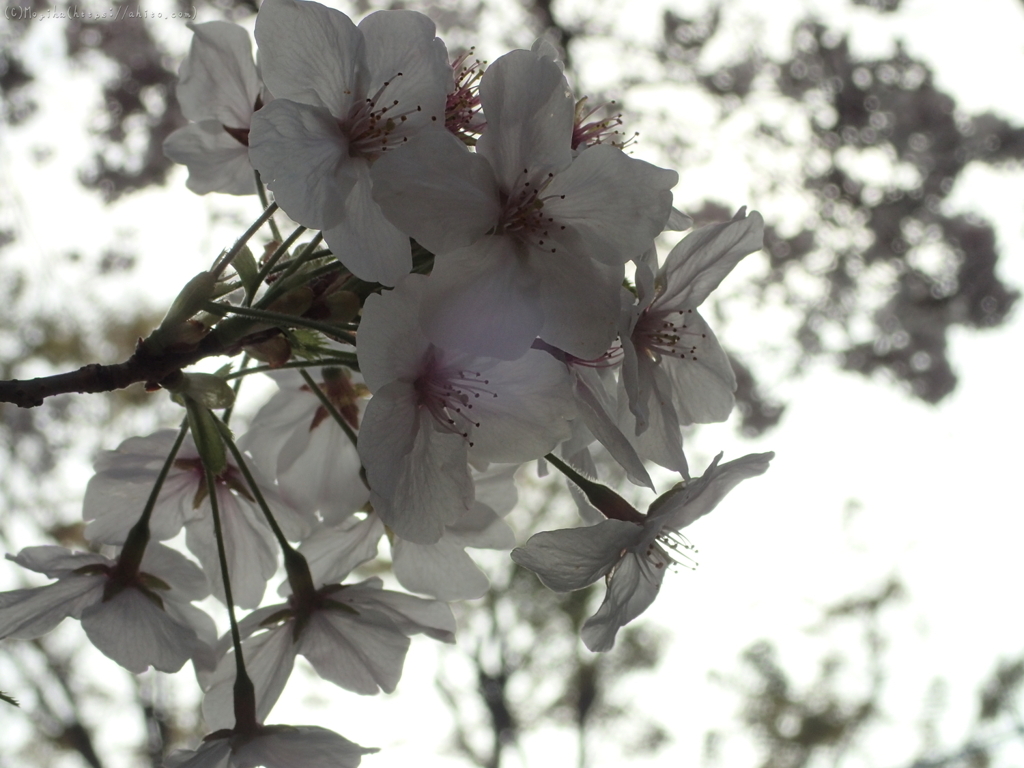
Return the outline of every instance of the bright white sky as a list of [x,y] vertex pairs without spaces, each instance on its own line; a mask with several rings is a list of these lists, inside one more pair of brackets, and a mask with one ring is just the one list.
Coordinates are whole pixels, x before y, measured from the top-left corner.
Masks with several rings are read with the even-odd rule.
[[[757,638],[768,638],[780,646],[783,665],[801,681],[811,681],[828,643],[803,632],[820,617],[820,608],[852,593],[868,592],[896,573],[908,588],[909,600],[885,614],[888,725],[881,728],[863,763],[892,767],[908,761],[919,743],[916,731],[931,678],[940,675],[949,683],[943,738],[952,743],[976,710],[975,688],[1000,656],[1020,653],[1024,628],[1020,609],[1022,509],[1016,482],[1023,457],[1017,438],[1024,423],[1024,403],[1012,393],[1022,370],[1024,323],[1019,310],[1007,327],[989,333],[955,333],[950,354],[961,383],[953,396],[936,408],[927,407],[887,385],[821,367],[799,381],[780,384],[776,394],[791,404],[779,429],[756,443],[736,439],[732,424],[703,428],[688,443],[691,465],[699,470],[720,449],[730,458],[752,451],[775,450],[778,455],[767,476],[746,482],[689,533],[702,552],[699,570],[670,575],[657,602],[643,619],[671,629],[675,637],[662,669],[635,692],[636,702],[672,729],[676,741],[651,764],[698,766],[706,729],[735,730],[736,697],[708,679],[708,671],[736,672],[739,652]],[[0,180],[18,217],[18,254],[46,276],[36,289],[40,298],[57,302],[78,275],[63,267],[61,254],[76,245],[86,252],[115,236],[144,259],[142,294],[159,307],[242,228],[215,222],[218,212],[237,210],[233,201],[199,199],[184,191],[184,171],[175,179],[181,192],[137,194],[108,210],[72,182],[84,146],[76,130],[93,112],[95,74],[52,68],[38,94],[43,118],[10,132],[0,146]],[[896,36],[934,67],[937,83],[969,111],[993,110],[1024,123],[1018,76],[1024,69],[1024,6],[1017,0],[982,0],[966,13],[958,0],[907,0],[896,16],[883,16],[833,0],[765,4],[750,0],[735,4],[726,19],[743,41],[746,17],[763,19],[756,38],[769,52],[784,52],[793,20],[813,10],[850,34],[855,52],[886,56]],[[419,639],[411,653],[397,696],[362,700],[329,689],[331,708],[300,706],[306,692],[293,685],[273,719],[293,719],[281,708],[289,703],[304,710],[300,721],[324,724],[361,743],[387,748],[364,765],[389,768],[437,754],[448,731],[447,714],[431,697],[433,650]],[[996,223],[1004,282],[1024,286],[1024,203],[1019,176],[978,168],[966,173],[948,204],[957,210],[975,210]],[[721,145],[704,167],[683,168],[676,198],[684,204],[706,196],[751,204],[738,152]],[[632,3],[620,22],[639,36],[669,7],[696,16],[703,3]],[[526,755],[544,754],[544,766],[574,761],[574,743],[544,735],[526,746]],[[60,23],[40,21],[31,42],[36,57],[60,51]],[[580,56],[585,78],[600,84],[618,77],[603,58]],[[753,764],[749,747],[727,740],[723,765]],[[108,309],[139,291],[138,275],[131,275],[105,301]],[[183,50],[189,35],[177,21],[160,26]],[[731,280],[759,271],[763,264],[753,255]],[[30,158],[35,147],[52,147],[54,156],[39,165]],[[595,755],[595,768],[622,764],[618,754]],[[755,316],[735,318],[732,333],[765,321]],[[396,740],[395,730],[418,726],[420,734]],[[857,511],[843,515],[852,500]]]

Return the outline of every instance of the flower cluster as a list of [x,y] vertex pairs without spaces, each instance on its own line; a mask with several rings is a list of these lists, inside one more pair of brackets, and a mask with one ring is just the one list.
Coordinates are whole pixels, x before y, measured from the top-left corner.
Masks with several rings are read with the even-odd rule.
[[[677,174],[624,153],[617,117],[600,120],[573,94],[550,45],[512,51],[487,66],[449,55],[427,16],[404,10],[374,12],[357,25],[344,14],[306,0],[264,0],[255,25],[260,67],[255,67],[247,31],[223,22],[191,25],[195,38],[182,70],[177,95],[190,124],[168,137],[165,152],[187,166],[194,192],[273,193],[275,204],[302,226],[289,239],[276,238],[260,264],[240,244],[189,285],[142,350],[150,355],[213,350],[265,360],[279,389],[237,440],[213,410],[230,406],[234,392],[221,377],[177,373],[160,381],[188,411],[187,428],[130,439],[98,458],[84,501],[85,535],[97,547],[120,548],[114,558],[47,547],[25,549],[13,561],[58,580],[49,586],[0,594],[0,637],[36,637],[72,615],[99,649],[131,671],[175,671],[191,658],[206,696],[202,709],[212,733],[197,752],[171,755],[170,766],[357,765],[366,750],[326,730],[263,725],[301,654],[323,678],[363,696],[396,689],[413,634],[453,643],[456,625],[447,602],[483,596],[489,582],[466,548],[504,549],[555,591],[578,590],[606,577],[605,601],[583,628],[583,640],[593,651],[611,650],[618,630],[651,605],[669,565],[688,554],[680,530],[712,510],[738,482],[766,472],[771,453],[710,465],[701,478],[689,477],[681,427],[727,419],[737,384],[726,355],[697,309],[741,259],[761,247],[763,222],[756,212],[695,230],[673,248],[659,267],[655,239],[692,223],[671,206]],[[517,502],[514,475],[520,465],[545,458],[570,478],[588,523],[576,529],[535,533],[520,549],[503,518]],[[654,489],[649,462],[677,472],[683,480],[642,513],[592,478],[597,447],[603,447],[635,484]],[[373,559],[386,536],[393,575],[411,594],[385,589],[380,578],[349,580],[353,570]],[[217,640],[210,618],[190,604],[209,593],[227,605],[233,631]],[[283,558],[283,602],[265,606],[264,594]],[[181,533],[194,561],[162,544]],[[321,233],[300,247],[294,243],[307,227]],[[252,611],[236,623],[235,606]]]

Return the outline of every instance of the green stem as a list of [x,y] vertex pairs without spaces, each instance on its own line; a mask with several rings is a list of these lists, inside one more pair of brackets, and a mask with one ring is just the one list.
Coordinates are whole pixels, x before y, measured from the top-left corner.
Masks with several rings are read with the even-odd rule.
[[269,323],[276,326],[303,327],[315,330],[354,346],[356,342],[355,337],[344,328],[335,324],[324,323],[302,317],[260,309],[223,304],[215,302],[205,302],[202,308],[206,311],[222,317],[228,314],[234,314]]
[[239,628],[236,620],[225,547],[217,496],[216,480],[212,472],[204,464],[204,469],[211,508],[225,598],[225,602],[228,609],[232,642],[235,651],[236,675],[233,692],[234,696],[235,731],[239,733],[254,733],[258,728],[254,687],[245,668]]
[[[237,397],[239,391],[243,380],[242,375],[234,377],[237,379],[232,387],[235,397],[230,405],[225,409],[221,418],[225,424],[229,423]],[[239,366],[239,375],[244,373],[251,359],[249,353],[244,353]]]
[[248,368],[225,374],[222,378],[229,380],[258,373],[271,372],[284,369],[299,369],[341,365],[353,370],[359,371],[356,355],[349,353],[340,353],[335,357],[326,360],[306,361],[295,361],[276,366],[265,365]]
[[[266,209],[269,205],[265,186],[262,182],[260,174],[258,170],[254,170],[257,192],[262,206]],[[272,216],[268,222],[275,241],[281,242],[281,234]]]
[[278,207],[277,203],[275,202],[270,204],[262,214],[236,242],[214,265],[210,270],[215,276],[219,277],[222,272],[233,260],[245,245],[267,220],[271,217]]
[[290,261],[282,273],[259,302],[260,306],[266,306],[286,290],[293,286],[288,285],[288,279],[304,264],[311,259],[316,247],[323,240],[323,232],[318,232],[309,243],[307,243],[296,257]]
[[341,428],[352,442],[353,446],[357,445],[358,439],[351,427],[337,409],[330,399],[305,369],[301,369],[301,374],[313,393],[316,395],[328,412]]
[[[306,227],[300,226],[273,252],[264,265],[258,272],[256,280],[256,286],[260,285],[273,270],[275,266],[280,259],[294,243],[302,233],[306,231]],[[248,307],[251,303],[251,297],[247,297],[245,304]]]
[[139,519],[133,526],[127,536],[118,559],[118,569],[128,576],[138,574],[139,567],[150,537],[149,522],[162,487],[188,430],[188,420],[184,419],[176,439],[159,473]]

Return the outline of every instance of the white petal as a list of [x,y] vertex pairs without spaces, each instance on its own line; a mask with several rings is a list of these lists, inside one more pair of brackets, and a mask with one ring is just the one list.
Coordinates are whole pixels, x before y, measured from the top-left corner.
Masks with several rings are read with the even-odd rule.
[[314,726],[265,726],[263,734],[239,747],[232,757],[231,762],[233,768],[255,768],[260,765],[269,768],[352,768],[356,768],[360,763],[362,755],[379,751],[362,747],[329,730]]
[[423,544],[433,543],[440,539],[446,523],[456,521],[473,501],[473,488],[467,461],[468,442],[462,435],[435,429],[434,417],[425,409],[418,409],[412,397],[411,386],[403,382],[395,382],[381,389],[371,400],[367,408],[360,436],[359,449],[371,488],[374,508],[384,522],[403,538]]
[[371,173],[373,180],[373,196],[389,219],[398,227],[436,255],[468,246],[494,227],[501,212],[499,193],[493,171],[484,156],[470,152],[466,146],[447,130],[423,133],[384,155],[374,163]]
[[357,616],[335,610],[326,609],[315,612],[299,638],[298,649],[310,662],[320,676],[348,690],[365,695],[377,694],[380,690],[391,693],[400,679],[406,653],[410,643],[409,639],[395,628],[394,623],[380,612],[364,611]]
[[745,217],[700,228],[688,235],[669,253],[663,266],[661,279],[665,284],[665,290],[658,300],[658,306],[670,306],[674,309],[696,308],[714,290],[743,257],[762,248],[764,220],[756,211]]
[[653,482],[635,449],[611,417],[601,395],[605,390],[596,376],[590,376],[582,369],[577,371],[574,391],[578,407],[579,415],[596,439],[604,445],[611,455],[625,470],[630,480],[636,484],[654,489]]
[[394,542],[392,549],[393,571],[400,584],[411,591],[429,595],[441,600],[450,601],[473,599],[484,596],[489,586],[489,581],[461,546],[446,537],[431,545],[420,545],[399,539]]
[[646,250],[653,238],[661,232],[671,210],[672,195],[670,190],[678,181],[678,174],[630,157],[618,149],[608,145],[597,145],[587,149],[574,160],[570,168],[555,177],[545,192],[544,212],[568,228],[563,235],[571,233],[578,238],[584,254],[608,264],[621,264],[638,256]]
[[254,169],[249,160],[248,148],[226,132],[222,124],[215,121],[205,121],[188,125],[173,132],[164,141],[163,148],[165,155],[172,160],[188,167],[189,175],[186,185],[188,189],[197,194],[203,195],[214,192],[236,195],[247,195],[256,193]]
[[[296,645],[293,638],[293,623],[287,622],[243,642],[243,655],[247,673],[253,683],[257,706],[257,720],[263,722],[272,710],[285,687],[293,668],[296,654]],[[202,707],[203,716],[209,729],[213,731],[233,727],[235,723],[233,689],[236,673],[235,651],[229,651],[220,661],[204,697]]]
[[178,672],[196,649],[197,637],[191,628],[179,623],[137,589],[126,588],[107,601],[94,604],[82,611],[82,626],[90,640],[99,650],[125,668],[137,674],[144,672],[150,665],[162,672]]
[[591,360],[599,357],[607,351],[616,335],[620,301],[619,293],[623,275],[623,267],[606,265],[576,253],[560,251],[554,254],[533,251],[529,263],[540,281],[540,292],[544,323],[538,334],[546,342],[583,360]]
[[340,583],[357,566],[377,556],[378,542],[385,532],[384,526],[377,515],[370,515],[362,521],[353,516],[336,526],[322,528],[303,541],[298,551],[306,558],[314,582],[320,584]]
[[76,552],[54,545],[39,545],[24,548],[15,556],[8,554],[6,558],[26,568],[43,574],[51,578],[59,578],[87,565],[113,565],[114,561],[98,554],[83,552]]
[[393,110],[408,117],[400,126],[405,131],[417,131],[429,126],[443,126],[447,94],[453,85],[453,77],[445,44],[435,36],[436,29],[433,20],[421,13],[405,10],[391,10],[372,13],[359,22],[358,30],[364,35],[369,73],[367,93],[374,94],[388,81],[379,103],[400,102]]
[[427,336],[441,347],[459,349],[476,355],[514,360],[526,353],[542,327],[544,318],[540,298],[542,276],[527,264],[517,244],[510,237],[488,236],[467,248],[452,252],[436,260],[423,303],[422,318]]
[[677,492],[666,494],[650,506],[650,518],[668,529],[680,530],[713,510],[729,491],[745,479],[763,474],[767,470],[774,453],[751,454],[719,466],[720,453],[701,478],[693,480]]
[[423,633],[435,639],[450,643],[454,642],[455,620],[450,607],[445,603],[413,596],[393,591],[380,589],[380,579],[372,578],[346,588],[336,596],[345,603],[362,612],[381,612],[394,622],[396,628],[406,635]]
[[348,143],[336,121],[326,109],[278,98],[254,115],[249,136],[249,157],[253,166],[260,171],[262,180],[273,192],[277,201],[289,216],[305,226],[317,229],[328,229],[338,225],[344,217],[344,203],[357,182],[357,173],[348,154]]
[[[571,379],[564,365],[545,352],[531,349],[516,361],[502,362],[481,370],[484,391],[472,400],[473,417],[479,425],[471,431],[472,456],[487,461],[510,463],[532,460],[547,453],[570,435],[568,421],[577,414],[571,391]],[[464,367],[474,371],[474,361],[468,360]]]
[[366,96],[367,80],[366,56],[363,36],[346,15],[317,3],[292,0],[265,0],[257,16],[255,35],[259,47],[261,74],[273,96],[327,108],[336,118],[347,118],[352,105]]
[[363,307],[359,332],[358,361],[366,385],[375,393],[383,386],[398,379],[415,380],[419,374],[423,358],[429,348],[430,342],[419,330],[420,304],[429,278],[421,275],[408,275],[394,290],[368,296]]
[[643,528],[637,524],[611,519],[588,527],[543,532],[533,535],[525,545],[512,551],[511,556],[514,562],[536,573],[545,586],[555,591],[566,592],[581,589],[593,583],[606,574],[619,562],[622,551],[636,545],[643,536]]
[[377,282],[391,287],[412,270],[411,249],[408,236],[386,219],[379,205],[372,199],[372,186],[367,162],[359,158],[352,158],[347,162],[356,181],[343,204],[342,219],[337,223],[324,228],[324,238],[334,254],[355,276],[368,282]]
[[107,579],[104,575],[90,576],[68,576],[53,584],[39,588],[23,589],[0,593],[0,638],[32,639],[48,633],[67,617],[79,617],[85,608],[102,600],[103,592]]
[[191,121],[213,120],[224,126],[247,129],[259,94],[260,84],[252,54],[252,45],[247,31],[239,25],[223,21],[213,21],[201,24],[187,24],[194,34],[189,52],[180,69],[176,93],[183,114]]
[[231,755],[230,741],[226,738],[219,738],[208,741],[204,741],[197,750],[177,750],[169,755],[164,762],[165,768],[228,768]]
[[728,358],[711,329],[697,312],[693,311],[687,318],[687,330],[700,335],[694,354],[694,359],[663,358],[662,363],[672,383],[673,399],[681,426],[726,421],[733,408],[736,379]]
[[515,50],[497,59],[487,68],[480,85],[480,96],[487,125],[477,145],[477,151],[490,161],[501,187],[507,192],[523,181],[537,182],[546,180],[549,174],[556,174],[568,167],[572,159],[571,142],[575,105],[564,76],[558,66],[551,59],[523,50]]
[[667,563],[663,562],[660,568],[656,567],[642,555],[630,553],[623,557],[610,581],[604,601],[596,614],[583,625],[581,636],[590,651],[600,652],[607,651],[613,647],[618,630],[638,616],[651,604],[657,595],[665,575]]

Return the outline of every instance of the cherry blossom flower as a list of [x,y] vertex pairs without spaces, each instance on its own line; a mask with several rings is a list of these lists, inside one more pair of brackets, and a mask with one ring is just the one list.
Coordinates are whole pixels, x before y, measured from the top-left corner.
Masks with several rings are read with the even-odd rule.
[[378,161],[372,171],[375,197],[389,219],[436,255],[423,315],[429,337],[472,353],[512,360],[521,357],[537,337],[581,359],[597,358],[613,340],[625,262],[640,255],[667,223],[677,173],[631,158],[612,145],[593,146],[575,155],[571,146],[575,105],[563,73],[550,57],[521,49],[501,57],[488,67],[480,82],[480,98],[487,123],[473,153],[449,132],[424,133]]
[[[263,720],[277,701],[289,677],[297,655],[304,655],[321,677],[351,691],[365,695],[394,691],[400,678],[411,635],[421,633],[446,642],[454,642],[455,620],[447,604],[382,589],[382,581],[376,577],[352,585],[330,584],[313,591],[312,586],[293,594],[287,603],[261,608],[239,623],[246,669],[256,691],[256,719]],[[232,687],[235,675],[234,651],[229,651],[221,660],[211,679],[203,704],[204,717],[211,727],[227,727],[234,719]]]
[[299,768],[355,768],[360,764],[362,755],[378,752],[376,748],[364,748],[327,729],[315,726],[259,725],[255,733],[239,733],[232,729],[209,734],[197,750],[178,750],[167,757],[164,762],[165,768]]
[[601,607],[583,626],[581,635],[591,651],[606,651],[613,647],[618,630],[642,613],[655,599],[667,569],[675,562],[689,559],[686,552],[693,546],[678,532],[714,509],[726,494],[744,479],[764,474],[774,453],[750,454],[719,466],[720,453],[701,477],[680,484],[654,501],[645,516],[617,496],[614,503],[597,505],[609,518],[593,526],[538,533],[510,555],[516,563],[535,572],[546,586],[557,592],[575,591],[586,587],[603,577],[607,580],[607,592]]
[[627,434],[635,432],[639,455],[686,475],[680,425],[724,421],[733,409],[736,380],[727,356],[697,308],[742,258],[762,247],[763,219],[756,211],[747,216],[743,208],[732,221],[696,229],[672,249],[655,278],[647,260],[639,259],[636,274],[638,301],[623,312],[620,331],[623,360],[620,380],[623,396],[619,401],[619,420]]
[[412,268],[409,238],[386,219],[371,196],[370,166],[378,157],[422,131],[444,132],[445,104],[453,77],[444,44],[435,36],[435,26],[428,17],[408,10],[382,11],[369,15],[357,26],[341,12],[304,0],[266,0],[260,8],[255,29],[263,77],[277,99],[254,116],[250,138],[250,158],[286,213],[301,224],[323,230],[325,240],[339,260],[358,278],[392,285]]
[[[280,389],[260,410],[253,419],[247,432],[238,439],[239,447],[249,452],[265,475],[277,479],[281,498],[289,506],[306,514],[319,511],[325,523],[336,524],[364,505],[369,500],[369,489],[360,477],[361,464],[353,441],[333,419],[319,398],[311,391],[302,376],[292,370],[271,373]],[[321,374],[321,389],[353,430],[357,432],[369,392],[358,375],[351,375],[341,368],[324,368]]]
[[248,31],[237,25],[223,21],[212,21],[203,24],[187,23],[194,35],[189,53],[181,65],[176,93],[183,115],[193,123],[173,132],[164,142],[164,152],[170,159],[188,166],[189,172],[187,187],[198,194],[220,192],[237,195],[252,194],[256,192],[254,171],[248,157],[248,135],[253,114],[272,99],[263,87],[252,56],[252,46]]
[[[371,489],[371,501],[380,518],[402,538],[420,544],[433,544],[441,538],[447,525],[457,525],[472,504],[474,491],[468,461],[518,463],[540,457],[569,435],[568,421],[575,415],[565,368],[546,353],[531,349],[520,359],[510,362],[452,351],[429,341],[419,329],[419,309],[429,277],[410,275],[392,291],[368,297],[364,307],[358,346],[360,368],[373,395],[364,416],[358,447]],[[476,321],[476,317],[466,317],[467,325]]]
[[[142,510],[175,438],[174,430],[164,430],[145,437],[129,438],[115,450],[102,453],[95,463],[96,473],[87,486],[82,515],[88,522],[84,533],[91,542],[122,544]],[[231,462],[216,480],[229,569],[235,602],[242,607],[258,607],[268,581],[277,570],[277,546],[269,527],[253,499],[240,470]],[[211,582],[214,595],[223,601],[223,587],[203,465],[193,441],[188,436],[180,448],[176,459],[164,482],[150,521],[151,536],[158,541],[171,539],[185,526],[186,545],[199,560]],[[291,540],[298,541],[311,530],[314,519],[291,508],[280,500],[274,487],[254,466],[253,474],[285,534]]]
[[112,560],[99,554],[71,551],[59,546],[37,546],[24,549],[16,556],[7,555],[13,562],[58,580],[51,585],[0,593],[0,638],[35,638],[52,630],[66,617],[78,618],[91,642],[103,653],[131,672],[142,673],[151,666],[163,672],[177,672],[189,658],[195,657],[199,667],[211,666],[216,630],[210,617],[190,604],[209,595],[208,583],[198,567],[176,551],[151,543],[134,569],[127,560]]

